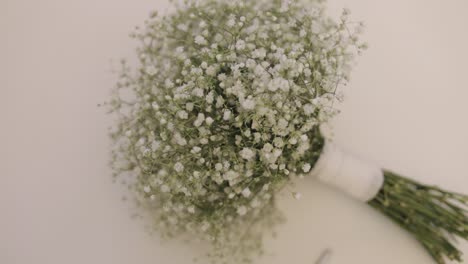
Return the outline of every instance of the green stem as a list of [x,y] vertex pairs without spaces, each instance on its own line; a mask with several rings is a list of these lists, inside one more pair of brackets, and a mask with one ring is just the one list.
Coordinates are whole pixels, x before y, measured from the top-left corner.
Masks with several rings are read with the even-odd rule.
[[434,186],[428,186],[386,170],[384,170],[385,181],[383,186],[375,198],[369,202],[370,205],[389,217],[399,225],[414,235],[415,237],[423,246],[438,264],[446,264],[446,259],[462,262],[462,252],[454,246],[454,236],[468,240],[468,196],[452,192],[446,191]]

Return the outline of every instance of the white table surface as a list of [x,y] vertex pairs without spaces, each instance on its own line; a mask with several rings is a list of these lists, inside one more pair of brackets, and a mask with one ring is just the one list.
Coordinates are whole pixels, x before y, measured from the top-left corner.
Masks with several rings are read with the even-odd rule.
[[[110,121],[104,110],[95,106],[105,100],[116,79],[110,72],[111,60],[124,56],[131,57],[134,44],[127,36],[131,28],[141,23],[152,8],[164,9],[168,2],[156,0],[0,0],[0,263],[8,264],[159,263],[189,263],[198,250],[175,241],[161,246],[157,237],[150,237],[139,222],[130,219],[128,205],[120,201],[121,193],[117,185],[111,184],[110,170],[107,165],[109,146],[106,129]],[[350,7],[354,18],[365,21],[370,49],[359,61],[347,90],[342,114],[333,122],[337,141],[345,148],[419,180],[468,194],[468,34],[468,2],[464,0],[401,0],[387,1],[365,0],[330,0],[330,13],[338,13],[341,7]],[[287,263],[312,264],[324,248],[332,247],[334,251],[330,264],[390,264],[398,263],[421,264],[433,263],[421,246],[407,233],[367,206],[351,200],[307,178],[297,188],[304,196],[299,202],[286,195],[279,202],[289,221],[280,227],[278,239],[268,239],[267,246],[270,254],[256,263],[281,264]],[[468,244],[462,241],[460,246],[468,256]]]

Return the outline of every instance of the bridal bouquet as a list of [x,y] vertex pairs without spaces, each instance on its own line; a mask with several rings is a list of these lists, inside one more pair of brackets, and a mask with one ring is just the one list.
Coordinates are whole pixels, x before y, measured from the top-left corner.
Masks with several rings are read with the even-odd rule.
[[174,13],[163,16],[153,13],[142,28],[137,28],[133,36],[141,42],[137,51],[139,67],[133,71],[124,61],[119,81],[110,104],[117,121],[111,135],[114,141],[112,164],[116,175],[124,178],[141,205],[151,214],[154,226],[164,238],[183,235],[209,242],[213,248],[208,254],[216,261],[251,261],[256,254],[262,253],[262,236],[283,219],[275,204],[275,196],[296,177],[313,176],[346,192],[355,198],[379,210],[412,234],[438,263],[443,264],[448,259],[461,261],[461,253],[453,244],[453,235],[468,239],[467,196],[446,191],[414,181],[344,153],[322,134],[319,128],[338,112],[333,104],[342,98],[339,87],[347,83],[354,57],[367,47],[359,38],[362,24],[348,21],[348,9],[335,21],[324,14],[325,5],[322,0],[294,1],[266,0],[199,0],[177,5]]

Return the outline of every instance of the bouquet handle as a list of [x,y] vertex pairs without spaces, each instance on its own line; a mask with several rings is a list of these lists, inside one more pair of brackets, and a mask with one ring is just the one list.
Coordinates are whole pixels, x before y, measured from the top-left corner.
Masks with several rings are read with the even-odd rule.
[[344,152],[332,142],[325,140],[321,155],[317,161],[311,173],[321,181],[342,191],[354,198],[367,203],[387,216],[414,236],[423,246],[438,264],[445,264],[447,259],[462,262],[462,253],[454,244],[456,236],[468,240],[468,196],[444,190],[438,187],[426,185],[410,179]]

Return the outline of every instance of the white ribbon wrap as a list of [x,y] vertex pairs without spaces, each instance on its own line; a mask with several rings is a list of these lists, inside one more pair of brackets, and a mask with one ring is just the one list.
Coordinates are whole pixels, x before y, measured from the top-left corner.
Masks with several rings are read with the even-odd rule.
[[384,182],[384,178],[382,170],[379,166],[356,157],[343,151],[330,141],[326,141],[321,155],[311,172],[312,175],[316,177],[322,182],[343,191],[347,194],[363,202],[367,202],[374,198],[382,187]]

